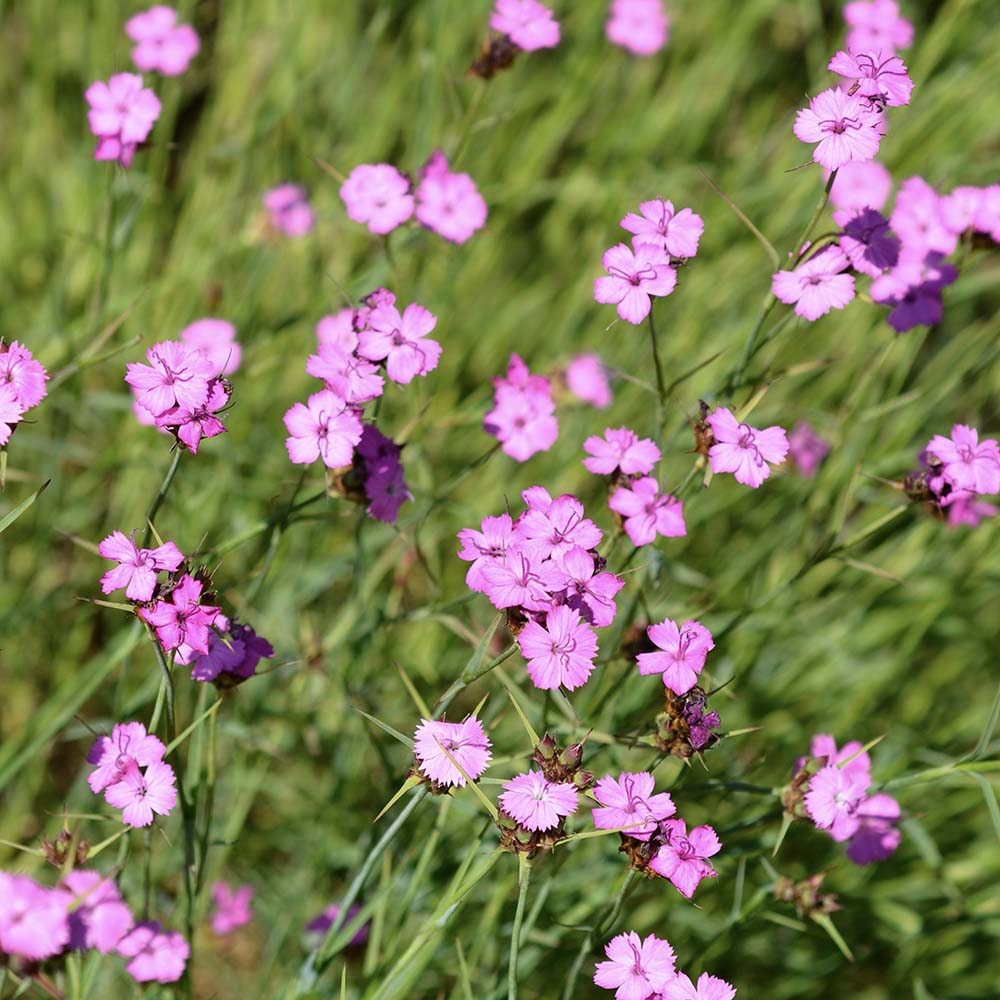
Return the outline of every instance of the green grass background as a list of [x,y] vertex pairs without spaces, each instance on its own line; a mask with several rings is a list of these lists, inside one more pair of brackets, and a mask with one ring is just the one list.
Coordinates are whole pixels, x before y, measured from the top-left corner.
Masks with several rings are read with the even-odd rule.
[[[811,213],[823,181],[790,131],[795,110],[830,81],[823,66],[843,40],[839,4],[782,0],[672,0],[670,46],[653,60],[634,59],[603,40],[604,2],[558,3],[564,38],[557,50],[526,56],[487,86],[463,75],[483,38],[490,5],[482,0],[237,0],[181,5],[202,33],[204,48],[187,76],[155,81],[164,112],[130,172],[93,162],[82,91],[91,80],[130,68],[123,24],[136,4],[36,1],[0,3],[0,291],[0,335],[25,341],[57,376],[48,397],[12,439],[0,517],[49,478],[50,488],[0,539],[0,837],[28,845],[59,830],[62,812],[101,812],[84,782],[88,727],[150,716],[160,683],[152,651],[120,613],[87,605],[106,566],[90,547],[112,530],[139,527],[170,459],[166,441],[132,419],[123,365],[201,315],[231,319],[245,348],[226,435],[184,459],[157,526],[186,552],[224,549],[215,578],[224,601],[274,641],[282,667],[228,695],[219,716],[215,839],[208,875],[255,885],[255,923],[223,941],[202,927],[196,943],[196,997],[280,997],[307,954],[302,925],[342,891],[380,832],[370,821],[406,775],[408,751],[353,711],[358,707],[409,734],[419,717],[396,668],[432,703],[460,671],[494,616],[484,597],[468,598],[454,535],[536,483],[580,495],[605,531],[611,526],[602,485],[580,465],[582,437],[622,424],[653,431],[653,395],[621,377],[605,414],[560,399],[557,445],[521,466],[501,455],[449,486],[491,443],[480,427],[494,376],[515,350],[537,371],[553,371],[580,350],[597,350],[612,368],[651,381],[648,337],[591,300],[602,250],[623,237],[617,221],[640,201],[661,194],[705,217],[701,251],[656,311],[668,381],[715,355],[671,399],[662,481],[676,484],[691,466],[685,415],[720,391],[759,309],[773,270],[764,251],[703,178],[707,173],[784,253]],[[879,308],[860,302],[817,323],[790,325],[750,366],[755,381],[782,371],[754,412],[761,425],[809,419],[835,448],[815,481],[783,471],[754,493],[723,476],[687,499],[688,536],[641,552],[623,596],[641,619],[694,616],[725,636],[709,661],[725,728],[761,727],[709,753],[707,772],[668,760],[656,772],[690,823],[711,822],[724,833],[718,880],[703,884],[693,906],[660,881],[630,895],[621,927],[669,937],[685,970],[725,975],[745,998],[982,999],[1000,996],[1000,821],[993,774],[955,773],[898,787],[905,814],[903,846],[888,862],[857,870],[828,838],[805,826],[792,828],[774,866],[795,879],[823,870],[843,907],[834,920],[857,957],[849,964],[820,929],[759,894],[777,827],[776,800],[710,785],[712,781],[780,785],[815,731],[882,743],[873,751],[877,782],[943,765],[974,748],[986,729],[997,684],[1000,590],[997,523],[954,531],[915,510],[784,588],[831,529],[849,539],[902,501],[872,476],[900,479],[928,439],[959,421],[1000,432],[996,253],[977,252],[947,293],[944,323],[895,338]],[[435,312],[444,356],[432,376],[386,392],[378,425],[407,443],[403,460],[414,497],[394,530],[337,498],[310,508],[283,530],[258,530],[287,506],[300,478],[284,451],[282,413],[317,385],[303,372],[318,318],[381,284]],[[392,982],[388,971],[431,917],[461,859],[496,842],[470,793],[421,803],[362,894],[376,921],[370,946],[347,960],[347,996],[488,998],[504,992],[518,865],[505,856]],[[994,0],[903,3],[917,30],[907,61],[916,84],[912,107],[894,110],[881,158],[898,180],[918,173],[943,188],[1000,179],[1000,25]],[[439,146],[474,176],[491,209],[487,229],[459,248],[416,229],[394,233],[389,248],[347,219],[325,162],[344,175],[357,163],[387,161],[413,171]],[[605,912],[625,870],[612,838],[597,838],[538,859],[519,966],[522,998],[559,997],[582,931]],[[568,736],[643,734],[658,706],[659,685],[616,654],[617,627],[602,634],[602,666],[573,700],[581,728],[528,685],[518,657],[501,668],[523,689],[532,722]],[[297,242],[261,239],[261,193],[286,179],[307,185],[319,216],[315,232]],[[499,779],[524,768],[527,740],[494,676],[463,694],[453,718],[486,696]],[[154,917],[181,926],[180,823],[173,815],[153,837]],[[588,766],[598,772],[646,766],[651,752],[594,740]],[[141,896],[142,834],[133,834],[100,860],[126,863],[121,885],[136,904]],[[135,990],[114,958],[97,967],[93,996],[131,996]],[[210,701],[180,673],[177,708],[182,724]],[[204,728],[187,743],[189,788],[205,782]],[[52,879],[39,862],[0,846],[0,864]],[[316,995],[336,996],[343,960],[336,959]],[[92,843],[115,831],[115,821],[83,821]],[[593,954],[574,995],[610,995],[591,986]],[[323,485],[318,467],[309,470],[302,494]]]

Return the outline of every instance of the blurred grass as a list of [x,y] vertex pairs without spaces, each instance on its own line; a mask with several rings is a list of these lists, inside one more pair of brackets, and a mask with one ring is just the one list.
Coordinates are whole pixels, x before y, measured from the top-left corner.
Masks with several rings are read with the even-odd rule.
[[[284,509],[299,480],[284,451],[281,414],[315,384],[303,373],[318,318],[381,283],[434,311],[445,356],[433,376],[386,392],[378,424],[407,440],[404,460],[414,496],[395,529],[360,520],[357,508],[331,500],[279,533],[261,532],[222,555],[216,579],[225,600],[274,641],[282,667],[229,694],[219,718],[220,764],[212,874],[255,883],[257,921],[241,935],[198,940],[198,996],[269,996],[286,986],[306,954],[300,928],[344,888],[378,831],[369,822],[403,779],[407,753],[351,709],[357,706],[409,734],[418,717],[395,668],[401,664],[429,702],[451,683],[494,614],[483,598],[467,599],[454,536],[534,483],[579,494],[603,528],[610,527],[601,486],[580,465],[582,437],[622,423],[650,432],[654,398],[621,379],[606,414],[561,404],[559,443],[522,467],[498,455],[445,496],[441,490],[491,444],[480,428],[492,377],[515,350],[537,371],[551,371],[585,348],[623,372],[649,377],[648,338],[591,301],[602,249],[622,238],[616,222],[639,201],[661,194],[704,215],[703,247],[657,314],[669,380],[719,353],[676,391],[662,480],[676,484],[691,465],[684,414],[715,393],[736,361],[770,279],[767,256],[703,178],[704,171],[784,252],[811,212],[822,182],[790,130],[795,108],[826,82],[823,66],[842,38],[838,5],[805,0],[673,1],[670,45],[659,58],[637,61],[603,41],[604,3],[560,4],[564,41],[556,51],[527,56],[487,86],[462,76],[482,37],[490,4],[478,0],[235,2],[182,5],[202,33],[204,49],[186,77],[155,82],[165,108],[148,148],[126,174],[92,161],[82,89],[129,64],[122,24],[137,4],[23,2],[0,4],[1,336],[25,341],[54,372],[73,364],[110,322],[130,310],[106,347],[143,342],[65,379],[13,438],[0,517],[51,477],[49,490],[0,537],[0,837],[25,843],[58,829],[61,810],[92,811],[82,766],[91,727],[149,714],[160,682],[149,648],[117,614],[76,601],[96,594],[103,561],[76,543],[140,525],[169,461],[165,442],[132,419],[123,365],[202,314],[230,318],[246,348],[226,435],[184,461],[157,527],[186,551],[215,548]],[[901,500],[866,474],[899,479],[927,439],[959,420],[1000,432],[997,254],[975,255],[947,295],[944,324],[895,339],[876,308],[859,303],[814,325],[794,325],[760,354],[750,374],[828,358],[826,366],[775,382],[755,412],[763,425],[809,419],[835,448],[815,481],[779,474],[753,495],[724,476],[686,503],[689,536],[640,554],[626,591],[652,619],[691,614],[717,631],[738,620],[709,661],[714,681],[732,680],[721,708],[726,728],[762,727],[709,755],[710,776],[668,761],[657,771],[687,819],[726,829],[718,883],[701,888],[696,909],[661,884],[643,884],[628,901],[625,926],[670,937],[685,968],[725,975],[746,997],[983,998],[997,996],[1000,852],[981,788],[962,774],[899,790],[908,821],[901,850],[885,864],[856,870],[823,835],[793,827],[776,864],[795,878],[823,869],[845,908],[834,919],[858,959],[849,966],[816,926],[800,932],[741,909],[768,879],[758,857],[778,829],[771,801],[704,785],[710,779],[779,785],[816,730],[865,741],[886,734],[874,754],[878,781],[937,765],[972,749],[985,727],[997,680],[1000,527],[953,531],[912,511],[852,552],[856,564],[829,559],[783,590],[833,524],[855,533]],[[1000,178],[1000,27],[992,0],[903,4],[917,31],[908,62],[917,85],[912,106],[895,111],[881,157],[897,180],[918,173],[944,188]],[[460,248],[413,229],[393,235],[390,252],[347,218],[321,159],[345,175],[356,163],[386,160],[413,171],[440,145],[474,176],[491,208],[488,228]],[[348,965],[348,995],[379,981],[427,918],[482,825],[469,795],[454,800],[418,882],[413,867],[444,803],[423,803],[362,898],[382,907],[380,945]],[[624,866],[603,837],[537,862],[520,965],[524,997],[557,997],[586,925],[607,907]],[[462,996],[455,941],[459,938],[475,998],[503,989],[516,877],[514,858],[503,858],[411,974],[410,996]],[[586,728],[624,735],[644,731],[659,689],[620,659],[603,665],[573,701]],[[260,240],[260,195],[284,179],[308,185],[321,221],[302,241]],[[452,710],[469,710],[486,692],[498,762],[490,776],[505,778],[524,763],[525,737],[494,680],[473,685]],[[179,927],[179,847],[155,841],[156,914]],[[643,767],[650,754],[597,746],[593,770]],[[571,732],[553,704],[531,694],[531,722]],[[108,964],[102,995],[128,995],[127,981]],[[180,683],[179,718],[193,718],[197,692]],[[737,861],[748,858],[743,899],[733,899]],[[137,862],[123,876],[134,899],[139,889]],[[596,995],[585,966],[576,995]],[[519,684],[524,674],[515,659],[502,668]],[[322,485],[312,468],[302,492]]]

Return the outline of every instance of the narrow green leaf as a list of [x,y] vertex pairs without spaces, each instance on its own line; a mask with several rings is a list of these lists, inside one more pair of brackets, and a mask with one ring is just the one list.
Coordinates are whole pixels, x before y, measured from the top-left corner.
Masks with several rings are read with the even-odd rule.
[[218,710],[222,703],[222,698],[219,698],[210,708],[205,711],[188,726],[173,740],[167,745],[164,756],[167,756],[182,743],[207,719]]
[[397,670],[409,695],[420,713],[421,718],[430,720],[431,716],[430,711],[406,672],[401,665],[397,664]]
[[498,810],[472,778],[470,777],[457,760],[439,740],[435,741],[451,762],[465,779],[469,788],[470,788],[490,815],[495,823],[498,818]]
[[407,737],[392,727],[373,716],[354,706],[350,706],[358,713],[391,736],[412,750],[414,746],[413,740]]
[[416,785],[421,783],[421,779],[415,775],[409,775],[403,784],[380,811],[372,822],[374,824],[385,815],[400,798],[408,791]]
[[533,748],[539,744],[539,738],[537,733],[533,728],[514,694],[513,688],[514,686],[508,677],[500,670],[497,675],[505,687],[508,697],[526,732]]
[[786,811],[782,817],[782,824],[780,829],[772,852],[771,857],[776,857],[786,835],[790,827],[794,821],[794,817]]
[[828,914],[813,914],[811,919],[824,929],[834,943],[848,961],[853,962],[854,960],[853,954],[834,924]]
[[781,270],[781,259],[776,249],[764,235],[739,208],[732,199],[728,197],[704,170],[699,170],[706,181],[719,197],[725,202],[744,225],[759,241],[767,253],[772,263],[774,270]]
[[[51,481],[50,479],[44,482],[36,491],[5,515],[0,521],[0,533],[2,533],[22,515],[33,504],[49,485]],[[6,449],[0,450],[0,457],[5,463],[6,457]]]

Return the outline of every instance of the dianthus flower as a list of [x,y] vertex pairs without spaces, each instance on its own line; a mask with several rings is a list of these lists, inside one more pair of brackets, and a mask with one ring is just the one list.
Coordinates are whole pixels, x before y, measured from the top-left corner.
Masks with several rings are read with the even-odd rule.
[[714,648],[714,641],[710,631],[696,620],[685,620],[681,626],[669,618],[662,622],[649,626],[646,631],[648,637],[661,652],[639,653],[637,658],[640,674],[646,675],[660,672],[665,686],[678,695],[684,694],[695,686],[698,676],[703,669],[708,652]]
[[231,396],[231,384],[220,376],[209,381],[208,388],[208,395],[204,403],[192,409],[175,407],[157,416],[154,422],[158,428],[172,431],[176,436],[177,440],[193,454],[197,454],[200,443],[203,438],[212,438],[226,432],[227,429],[216,414],[225,409]]
[[525,829],[534,832],[544,832],[557,826],[561,819],[574,813],[578,806],[578,791],[575,785],[569,782],[549,782],[540,772],[530,771],[517,776],[503,785],[504,791],[498,798],[502,809]]
[[9,344],[0,338],[0,388],[5,386],[9,389],[13,399],[20,407],[22,411],[26,411],[41,402],[47,393],[45,382],[50,378],[43,365],[35,359],[29,349],[15,340]]
[[218,682],[223,686],[232,686],[254,675],[261,659],[271,659],[274,655],[274,648],[265,638],[259,637],[251,626],[233,622],[221,613],[215,619],[209,638],[208,653],[200,654],[189,646],[181,647],[175,658],[176,662],[191,666],[191,679],[200,682]]
[[660,450],[651,439],[641,438],[627,427],[617,428],[606,428],[603,438],[591,435],[584,442],[584,449],[590,457],[583,459],[583,465],[591,472],[597,475],[612,475],[619,471],[622,475],[648,474],[661,456]]
[[707,419],[716,443],[710,448],[709,455],[712,471],[716,473],[732,473],[738,482],[756,488],[771,475],[770,463],[776,465],[783,463],[789,447],[785,432],[779,425],[760,430],[739,422],[728,408],[717,408]]
[[830,192],[830,201],[835,209],[853,211],[869,208],[880,211],[888,200],[892,187],[892,177],[888,170],[878,161],[858,162],[854,161],[840,166]]
[[951,438],[936,434],[928,444],[925,450],[928,455],[937,459],[941,465],[942,473],[956,491],[982,495],[1000,493],[1000,452],[996,439],[986,439],[980,442],[977,429],[956,423],[952,429]]
[[888,794],[880,793],[866,797],[856,809],[855,818],[860,824],[850,837],[846,850],[847,857],[855,864],[861,866],[887,858],[897,849],[901,839],[901,834],[897,827],[901,814],[899,803]]
[[658,534],[664,537],[684,537],[687,533],[683,513],[683,502],[668,494],[660,494],[657,482],[651,477],[644,477],[625,485],[619,486],[611,496],[608,503],[610,509],[622,516],[624,529],[631,542],[637,547],[652,543]]
[[853,52],[878,52],[885,56],[892,56],[897,49],[906,49],[913,41],[913,25],[899,15],[899,7],[896,0],[853,0],[846,4],[843,11],[845,20],[850,29],[846,40],[847,48]]
[[91,131],[99,139],[94,156],[95,160],[116,160],[125,168],[130,167],[137,145],[147,139],[162,107],[154,92],[144,86],[140,76],[128,72],[112,75],[107,82],[97,81],[91,84],[84,95],[89,106],[88,120]]
[[947,195],[940,198],[940,217],[947,228],[952,232],[960,235],[976,227],[976,222],[981,210],[985,189],[969,186],[960,186],[955,188]]
[[436,368],[442,351],[441,344],[427,336],[436,326],[436,317],[420,304],[409,304],[401,315],[394,305],[379,306],[370,313],[367,327],[359,333],[358,354],[372,361],[385,361],[388,377],[399,384],[408,384],[418,375],[425,375]]
[[69,947],[78,950],[94,948],[103,954],[112,952],[121,939],[133,927],[134,919],[130,910],[123,900],[113,879],[94,870],[76,869],[67,873],[63,881],[63,886],[72,893],[71,908],[68,916],[70,933]]
[[606,409],[612,403],[612,395],[606,371],[598,356],[591,354],[576,356],[567,366],[565,373],[567,386],[570,392],[579,399],[599,409]]
[[436,151],[423,169],[420,183],[416,191],[416,218],[423,225],[450,241],[460,244],[466,241],[486,223],[488,208],[469,174],[452,172],[443,153]]
[[648,866],[660,876],[669,880],[686,898],[690,899],[701,880],[707,877],[717,877],[717,873],[707,859],[720,851],[722,846],[713,828],[706,825],[695,827],[687,833],[685,820],[666,819],[660,823],[660,832],[666,839]]
[[922,260],[902,260],[896,267],[873,280],[869,291],[873,301],[893,307],[887,317],[887,322],[899,334],[919,325],[933,325],[941,321],[943,313],[942,290],[957,279],[957,268],[944,262],[941,253],[930,252]]
[[[877,211],[872,209],[865,209],[855,214],[844,212],[833,212],[834,221],[844,228],[837,242],[855,270],[875,278],[898,263],[901,242],[889,230],[889,221]],[[830,285],[823,285],[824,291],[828,293]]]
[[356,349],[358,342],[357,332],[354,327],[354,319],[355,311],[350,308],[344,308],[335,313],[324,316],[318,322],[315,329],[317,342],[320,347],[327,344],[338,347],[347,352],[351,352]]
[[585,684],[594,668],[594,660],[598,651],[597,638],[593,631],[583,620],[580,613],[563,604],[547,612],[544,626],[530,619],[517,638],[520,649],[528,662],[527,669],[530,678],[537,688],[547,690],[563,687],[570,692]]
[[162,931],[159,924],[154,922],[144,922],[136,925],[133,929],[119,944],[116,950],[120,955],[130,960],[125,968],[136,982],[156,981],[162,983],[175,982],[182,977],[190,952],[189,945],[177,931]]
[[355,452],[355,468],[360,458],[364,476],[364,490],[369,502],[367,510],[372,517],[385,523],[395,523],[403,503],[413,498],[407,487],[400,458],[401,447],[384,435],[374,425],[368,424],[363,427],[362,435]]
[[606,37],[611,42],[638,56],[650,56],[664,47],[668,40],[669,20],[661,0],[612,0],[605,28]]
[[[849,266],[848,256],[839,246],[830,245],[792,271],[783,270],[774,274],[772,280],[772,291],[776,298],[788,304],[795,303],[795,313],[810,321],[814,321],[834,308],[843,309],[856,295],[853,275],[841,273]],[[861,246],[859,250],[856,239],[852,247],[862,260],[867,247]]]
[[880,113],[868,105],[862,97],[850,95],[836,89],[827,89],[812,99],[808,108],[799,110],[793,129],[795,135],[801,142],[817,144],[813,152],[813,160],[830,170],[834,170],[849,162],[873,160],[878,151],[881,139],[882,118]]
[[882,101],[888,106],[904,106],[910,103],[911,94],[914,86],[903,60],[897,56],[882,57],[876,52],[852,52],[838,51],[830,61],[827,68],[841,77],[855,81],[849,92]]
[[141,619],[153,627],[164,650],[169,651],[186,644],[199,653],[207,653],[210,628],[220,611],[218,607],[199,604],[204,585],[189,574],[184,574],[169,596],[169,600],[160,600],[150,607],[139,607],[136,612]]
[[299,237],[309,232],[315,224],[315,215],[304,187],[297,184],[288,183],[274,187],[266,192],[263,198],[263,204],[268,213],[269,222],[272,229],[289,237]]
[[505,35],[519,48],[524,51],[532,51],[556,46],[560,39],[560,28],[551,11],[536,0],[497,0],[490,19],[490,28]]
[[932,252],[944,255],[952,253],[957,248],[959,235],[948,226],[944,213],[944,200],[936,190],[921,177],[917,176],[903,181],[897,194],[889,221],[892,229],[902,242],[901,262],[923,261]]
[[[337,919],[340,913],[340,908],[338,904],[332,904],[306,924],[306,931],[310,933],[325,936],[329,929]],[[367,941],[369,932],[368,923],[362,923],[349,942],[348,946],[359,946]],[[355,918],[362,908],[353,903],[348,909],[347,914],[343,922],[343,926],[349,925]]]
[[818,829],[829,831],[834,840],[841,841],[848,839],[858,828],[860,823],[856,814],[871,780],[867,772],[849,770],[833,764],[827,764],[810,778],[808,790],[805,796],[805,808]]
[[137,68],[143,71],[157,71],[166,76],[178,75],[185,72],[190,62],[199,51],[200,41],[193,27],[187,24],[177,24],[177,12],[168,6],[156,5],[148,10],[133,16],[126,22],[125,32],[136,44],[132,51],[132,59]]
[[105,799],[112,807],[122,809],[122,820],[127,826],[144,827],[152,823],[154,814],[169,815],[176,803],[176,779],[173,769],[161,760],[150,763],[143,772],[133,760],[127,764],[124,774],[105,789]]
[[615,596],[624,586],[624,580],[610,572],[597,570],[594,558],[590,552],[579,546],[575,546],[567,551],[555,554],[544,577],[546,583],[563,594],[562,600],[566,605],[579,613],[585,622],[596,627],[606,627],[612,623],[616,614]]
[[687,975],[678,972],[678,975],[666,985],[662,993],[662,1000],[733,1000],[737,991],[732,985],[720,978],[704,973],[699,977],[696,986]]
[[154,735],[148,734],[143,723],[134,722],[114,725],[111,737],[99,736],[91,747],[87,755],[87,762],[96,766],[88,777],[88,784],[95,795],[122,778],[131,764],[142,767],[161,761],[166,751],[165,745]]
[[541,553],[533,547],[519,544],[502,560],[492,559],[484,562],[481,571],[482,591],[497,609],[516,607],[536,611],[547,610],[552,604],[548,583],[548,572]]
[[483,519],[480,530],[468,528],[459,531],[457,537],[463,546],[457,555],[463,560],[471,563],[466,575],[466,585],[473,590],[482,592],[487,585],[483,575],[483,567],[494,560],[504,561],[509,548],[516,544],[519,540],[515,535],[511,517],[507,514],[494,517],[487,517]]
[[494,407],[484,417],[484,429],[500,441],[505,454],[523,462],[539,451],[547,451],[558,437],[558,424],[549,380],[544,376],[532,375],[520,357],[512,353],[506,376],[494,378]]
[[636,248],[646,245],[656,247],[672,258],[689,258],[697,255],[698,245],[704,229],[703,219],[689,208],[685,208],[675,213],[673,203],[662,198],[640,203],[640,214],[628,213],[621,221],[621,227],[634,235],[633,243]]
[[609,274],[594,281],[594,300],[603,304],[616,304],[619,317],[634,325],[641,323],[651,310],[651,296],[668,296],[676,286],[676,272],[670,265],[666,254],[660,247],[648,244],[637,245],[633,251],[623,242],[605,251],[602,257],[602,265]]
[[15,875],[0,871],[0,952],[34,961],[45,959],[62,951],[68,944],[70,935],[65,894],[55,890],[43,888],[26,876]]
[[973,223],[975,231],[988,234],[994,243],[1000,244],[1000,182],[981,189],[977,211]]
[[850,776],[867,777],[870,781],[871,759],[859,741],[850,741],[838,749],[834,736],[827,734],[818,734],[811,740],[810,753],[815,758],[823,758],[826,764],[836,764]]
[[350,465],[354,447],[361,441],[362,427],[357,412],[327,389],[310,396],[306,404],[296,403],[284,414],[284,422],[290,436],[285,441],[291,463],[308,465],[321,457],[324,465],[330,469]]
[[183,328],[180,334],[181,342],[188,347],[202,352],[208,357],[214,368],[213,375],[218,376],[231,374],[239,368],[241,361],[241,348],[236,339],[236,327],[226,320],[215,318],[204,318],[195,321]]
[[209,395],[209,382],[215,375],[214,365],[206,354],[179,342],[165,341],[153,345],[147,352],[148,365],[140,363],[128,363],[125,381],[135,390],[137,402],[156,418],[175,407],[193,412],[207,402]]
[[211,928],[216,935],[225,935],[250,922],[252,918],[250,904],[254,894],[254,888],[249,885],[239,887],[234,890],[225,882],[220,881],[213,884],[211,888],[211,894],[215,907],[211,916]]
[[17,397],[16,392],[10,384],[0,382],[0,447],[6,445],[12,435],[14,426],[22,420],[24,410]]
[[593,818],[596,829],[621,829],[630,837],[642,841],[648,841],[657,828],[659,822],[673,815],[677,810],[669,793],[653,794],[654,778],[650,772],[633,773],[623,772],[616,779],[608,775],[598,781],[593,793],[601,806],[593,808]]
[[819,466],[830,450],[830,446],[826,441],[816,434],[812,427],[805,421],[798,421],[788,437],[789,447],[789,456],[804,478],[813,478]]
[[409,219],[414,213],[414,199],[410,190],[410,180],[393,166],[384,163],[374,165],[362,164],[354,168],[340,189],[340,196],[345,205],[348,217],[357,222],[366,224],[370,232],[383,235],[387,234]]
[[474,781],[484,773],[491,759],[490,741],[486,735],[481,722],[471,715],[460,723],[454,723],[422,719],[414,734],[414,750],[421,774],[440,785],[463,787],[467,784],[462,772]]
[[129,537],[116,529],[98,545],[98,552],[104,558],[120,563],[101,578],[102,593],[108,594],[124,587],[129,600],[143,602],[151,600],[157,583],[157,570],[175,571],[184,560],[184,556],[173,542],[167,542],[154,549],[137,548],[134,541],[134,531]]
[[364,404],[381,396],[384,389],[384,380],[378,373],[378,367],[355,353],[359,336],[351,330],[355,342],[353,347],[346,349],[338,343],[321,342],[317,353],[307,358],[306,373],[323,380],[330,391],[350,405]]
[[615,990],[615,1000],[648,1000],[661,992],[669,982],[675,978],[675,953],[670,943],[651,934],[642,940],[634,930],[616,936],[604,947],[608,961],[598,962],[595,969],[594,984],[603,988]]
[[604,535],[591,519],[586,518],[583,506],[577,498],[567,493],[554,499],[545,511],[529,509],[519,521],[519,533],[522,539],[537,549],[544,558],[555,554],[568,552],[572,547],[579,546],[586,550],[596,548]]
[[947,506],[948,524],[953,527],[964,525],[975,527],[979,525],[982,520],[995,516],[999,511],[996,505],[983,501],[979,501],[972,497],[960,494]]

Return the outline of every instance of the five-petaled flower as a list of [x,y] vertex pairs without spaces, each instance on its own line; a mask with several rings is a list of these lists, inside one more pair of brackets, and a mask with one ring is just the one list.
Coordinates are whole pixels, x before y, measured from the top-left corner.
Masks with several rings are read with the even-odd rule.
[[199,604],[203,589],[202,582],[188,574],[184,574],[171,593],[168,600],[159,600],[150,607],[139,607],[136,612],[141,619],[153,627],[164,650],[169,651],[185,645],[202,654],[208,653],[210,628],[221,611],[218,607]]
[[668,792],[653,794],[654,778],[650,772],[633,773],[624,771],[616,779],[608,775],[597,782],[593,795],[601,805],[593,809],[594,826],[600,829],[619,829],[635,840],[648,841],[657,828],[659,822],[673,815],[677,810]]
[[118,566],[104,574],[101,579],[102,592],[108,594],[124,587],[127,599],[138,602],[151,601],[157,582],[157,572],[161,570],[174,572],[184,560],[183,554],[173,542],[167,542],[153,549],[138,548],[134,541],[134,531],[129,537],[116,529],[98,545],[98,552],[102,557],[118,562]]
[[666,839],[650,863],[650,868],[661,876],[669,880],[686,898],[690,899],[701,880],[707,877],[717,877],[717,873],[707,859],[720,851],[722,846],[713,828],[706,825],[695,827],[687,833],[685,821],[668,819],[661,822],[660,831]]
[[646,245],[657,247],[671,258],[688,258],[696,256],[699,242],[704,230],[704,221],[688,207],[675,212],[673,202],[660,198],[640,203],[640,214],[628,213],[621,221],[622,228],[633,234],[633,243],[635,247]]
[[669,942],[651,934],[642,940],[634,930],[616,936],[604,947],[608,961],[597,962],[593,983],[606,989],[615,989],[615,1000],[648,1000],[662,991],[676,976],[674,950]]
[[782,270],[772,276],[772,291],[776,298],[788,304],[795,303],[795,313],[810,321],[814,321],[834,308],[843,309],[855,296],[854,276],[842,273],[849,265],[848,257],[842,248],[831,244],[792,271]]
[[594,301],[605,304],[616,304],[619,317],[634,325],[641,323],[649,314],[651,307],[651,296],[668,296],[676,286],[676,274],[662,248],[648,244],[637,245],[633,251],[623,242],[605,251],[601,263],[608,274],[594,281]]
[[827,89],[811,100],[809,107],[799,110],[793,130],[797,138],[806,143],[817,144],[813,152],[813,160],[830,170],[834,170],[849,162],[872,160],[878,152],[882,133],[882,114],[860,95],[850,95],[836,89]]
[[785,461],[789,446],[785,431],[779,425],[763,429],[756,429],[738,421],[728,408],[719,407],[706,420],[712,430],[715,441],[708,453],[713,473],[732,473],[738,482],[756,489],[771,475],[771,465],[778,465]]
[[715,646],[711,632],[697,620],[686,620],[680,626],[670,618],[647,628],[647,636],[661,651],[638,654],[637,658],[640,674],[646,675],[660,673],[665,686],[679,696],[693,689],[704,666],[707,655]]
[[683,502],[668,494],[661,494],[656,480],[651,477],[644,477],[625,485],[619,486],[609,499],[608,508],[622,516],[624,529],[631,542],[637,547],[652,543],[658,535],[669,537],[684,537],[687,531],[683,515]]

